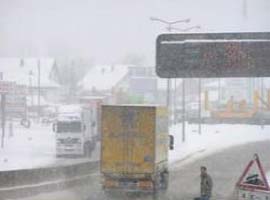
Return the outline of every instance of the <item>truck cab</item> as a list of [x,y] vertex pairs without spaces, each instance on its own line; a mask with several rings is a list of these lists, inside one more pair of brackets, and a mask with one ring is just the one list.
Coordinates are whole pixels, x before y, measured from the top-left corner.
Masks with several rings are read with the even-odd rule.
[[75,107],[68,106],[64,106],[59,109],[58,115],[56,121],[53,125],[53,131],[55,132],[56,142],[56,156],[74,155],[90,157],[92,152],[95,148],[97,140],[97,120],[92,109],[79,106],[73,106]]

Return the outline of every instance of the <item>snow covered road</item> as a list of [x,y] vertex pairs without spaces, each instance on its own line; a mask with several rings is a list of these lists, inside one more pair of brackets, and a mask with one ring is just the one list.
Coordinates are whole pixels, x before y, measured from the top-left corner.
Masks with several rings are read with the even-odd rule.
[[[166,199],[170,200],[179,199],[188,200],[199,194],[199,169],[200,165],[207,165],[215,181],[215,198],[220,200],[227,199],[232,192],[235,184],[243,169],[254,153],[258,153],[262,158],[263,163],[270,171],[270,160],[266,159],[270,157],[270,126],[263,127],[250,125],[202,125],[202,135],[198,134],[198,125],[186,125],[186,140],[184,144],[181,140],[182,138],[182,128],[180,123],[169,130],[175,136],[175,149],[169,152],[171,177],[170,182],[170,186],[167,193],[160,194],[156,199]],[[71,164],[75,162],[82,162],[84,159],[61,159],[57,160],[55,157],[54,134],[49,127],[36,126],[29,130],[27,129],[14,132],[14,136],[7,139],[5,149],[0,150],[1,156],[1,169],[4,170],[63,164]],[[33,200],[44,199],[62,199],[80,199],[84,200],[93,199],[108,199],[103,193],[100,186],[100,177],[96,176],[90,179],[90,184],[61,192],[37,195]],[[149,195],[139,199],[153,199]],[[119,199],[129,199],[129,197],[125,196]],[[109,199],[116,199],[111,197]]]
[[200,179],[199,175],[200,173],[200,166],[204,165],[208,167],[208,170],[212,177],[214,182],[213,197],[214,200],[235,200],[232,196],[234,192],[234,187],[238,179],[249,161],[253,156],[254,153],[259,153],[262,163],[266,170],[270,171],[270,150],[269,152],[270,141],[261,141],[258,142],[246,144],[229,148],[207,156],[199,158],[179,167],[174,164],[172,164],[170,175],[170,180],[169,187],[167,192],[162,192],[155,196],[154,197],[150,195],[131,196],[119,193],[114,196],[106,196],[101,189],[99,176],[93,177],[89,182],[89,184],[82,187],[77,187],[69,190],[45,194],[41,194],[31,198],[26,198],[22,200],[32,200],[55,199],[59,200],[63,199],[68,200],[114,200],[118,199],[129,200],[154,200],[193,200],[194,197],[199,195]]
[[[175,149],[169,153],[169,157],[171,164],[181,160],[181,164],[189,162],[199,156],[209,155],[214,152],[233,146],[243,144],[250,142],[259,141],[270,140],[270,126],[260,127],[262,126],[248,125],[228,125],[224,124],[220,125],[202,125],[202,134],[198,135],[198,125],[194,124],[190,125],[186,124],[186,140],[184,144],[182,141],[182,127],[180,123],[170,128],[170,133],[174,135],[175,139]],[[20,169],[25,169],[45,166],[69,164],[81,162],[88,160],[83,158],[55,158],[55,135],[52,130],[51,126],[47,126],[34,124],[29,130],[19,126],[16,126],[12,137],[9,137],[8,131],[5,140],[5,145],[4,149],[0,149],[0,171]],[[97,155],[92,159],[97,160],[99,153],[97,148],[94,155]]]

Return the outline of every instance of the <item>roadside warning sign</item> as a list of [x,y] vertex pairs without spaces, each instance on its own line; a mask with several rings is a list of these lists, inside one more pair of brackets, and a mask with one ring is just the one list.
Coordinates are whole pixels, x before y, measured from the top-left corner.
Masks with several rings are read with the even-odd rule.
[[243,189],[251,191],[260,190],[266,191],[270,191],[269,185],[264,171],[259,158],[257,154],[255,154],[254,157],[254,159],[249,162],[243,173],[237,183],[237,187]]

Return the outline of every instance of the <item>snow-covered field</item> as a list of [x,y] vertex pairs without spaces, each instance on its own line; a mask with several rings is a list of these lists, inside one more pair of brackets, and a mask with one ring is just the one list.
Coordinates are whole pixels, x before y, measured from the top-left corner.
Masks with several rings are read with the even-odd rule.
[[[170,132],[175,136],[175,149],[169,153],[172,170],[176,170],[184,164],[194,161],[199,158],[233,146],[257,141],[270,140],[270,126],[266,126],[262,129],[260,126],[246,125],[202,125],[202,134],[198,135],[198,125],[186,125],[186,142],[182,143],[182,125],[180,124],[171,127]],[[14,136],[6,139],[6,144],[5,148],[0,150],[1,159],[0,166],[1,170],[6,170],[22,168],[28,168],[42,166],[52,165],[56,163],[63,163],[64,160],[58,161],[55,157],[54,134],[51,130],[51,127],[36,125],[30,129],[25,129],[18,126],[14,131]],[[76,192],[67,190],[57,192],[40,194],[34,197],[28,198],[24,200],[49,199],[70,199],[78,199],[78,195]],[[69,159],[69,162],[80,162],[80,159]],[[269,173],[267,173],[267,177],[269,178]]]
[[5,143],[4,148],[0,149],[0,167],[1,171],[8,170],[12,170],[24,168],[30,168],[44,166],[48,165],[55,162],[55,149],[54,134],[51,129],[51,126],[45,126],[34,124],[28,129],[24,128],[18,125],[15,125],[13,131],[13,136],[10,136],[8,128],[6,131]]
[[[178,124],[170,128],[170,133],[174,135],[175,141],[175,146],[174,150],[170,151],[169,156],[170,162],[179,165],[193,160],[200,156],[204,156],[231,146],[243,144],[250,142],[266,140],[270,140],[270,126],[265,126],[263,129],[261,126],[247,125],[202,125],[202,132],[200,136],[198,132],[198,125],[186,125],[186,140],[184,144],[182,141],[182,124]],[[34,124],[30,129],[26,129],[17,125],[14,127],[13,136],[9,136],[9,130],[6,131],[5,145],[3,149],[0,148],[0,171],[19,169],[32,168],[51,165],[62,164],[69,164],[75,162],[81,162],[86,160],[82,158],[58,159],[55,156],[55,136],[51,129],[51,126],[46,126],[39,124]],[[183,162],[175,162],[180,160]],[[98,157],[95,158],[97,161]]]
[[[6,130],[4,148],[0,148],[0,171],[14,170],[19,169],[27,169],[40,167],[60,165],[69,165],[74,163],[78,163],[88,161],[89,159],[77,157],[73,158],[56,158],[55,149],[55,134],[52,130],[52,126],[50,125],[34,124],[28,129],[22,127],[16,124],[13,130],[13,135],[10,135],[8,127]],[[97,148],[90,160],[97,160],[99,153]]]
[[191,161],[195,159],[199,156],[204,156],[221,150],[233,146],[257,141],[270,140],[270,126],[264,126],[264,127],[253,125],[233,125],[229,124],[211,125],[202,125],[202,130],[200,135],[198,132],[198,125],[194,124],[191,125],[189,124],[186,125],[186,140],[183,144],[182,139],[182,124],[178,124],[170,128],[170,133],[174,136],[175,142],[175,146],[174,150],[169,153],[170,162],[176,164],[176,160],[177,161],[181,160],[182,162],[178,162],[177,164],[183,164]]

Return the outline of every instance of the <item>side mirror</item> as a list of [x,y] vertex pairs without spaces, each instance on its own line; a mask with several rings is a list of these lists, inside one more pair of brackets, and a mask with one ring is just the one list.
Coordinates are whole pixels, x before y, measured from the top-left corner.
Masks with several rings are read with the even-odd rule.
[[172,150],[174,149],[174,136],[173,135],[169,135],[169,149]]
[[56,124],[54,123],[52,127],[53,132],[56,132]]
[[96,125],[97,124],[93,121],[91,124],[92,127],[95,127]]
[[86,130],[86,125],[84,123],[83,128],[83,132],[87,131]]

